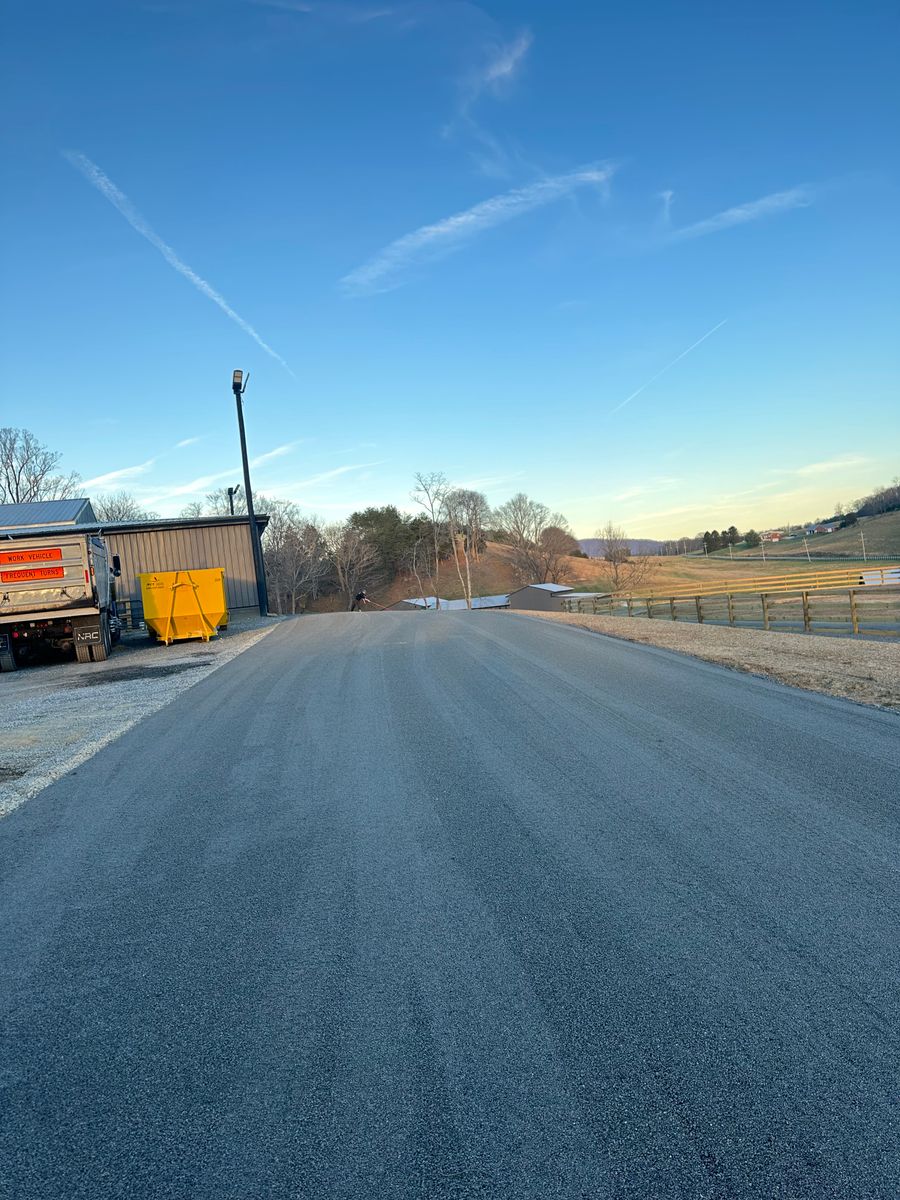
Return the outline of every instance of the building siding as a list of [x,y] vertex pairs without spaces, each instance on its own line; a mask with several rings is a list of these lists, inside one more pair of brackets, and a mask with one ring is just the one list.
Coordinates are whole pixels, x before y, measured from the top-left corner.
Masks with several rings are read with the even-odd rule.
[[118,554],[121,562],[121,575],[117,583],[117,593],[120,599],[130,602],[133,620],[142,621],[141,591],[138,576],[143,573],[210,568],[222,568],[225,572],[226,596],[230,613],[258,608],[258,601],[249,523],[203,526],[182,529],[146,530],[109,530],[104,533],[111,555]]
[[531,586],[527,586],[509,595],[509,608],[513,609],[537,611],[560,611],[562,607],[562,600],[571,590],[556,592],[550,592]]

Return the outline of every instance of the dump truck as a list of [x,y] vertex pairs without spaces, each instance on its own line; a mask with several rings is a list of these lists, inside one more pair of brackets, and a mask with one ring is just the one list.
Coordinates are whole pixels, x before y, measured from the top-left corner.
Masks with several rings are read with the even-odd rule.
[[116,613],[115,580],[120,571],[118,555],[110,561],[105,541],[95,533],[67,531],[55,534],[45,533],[28,537],[0,540],[0,670],[8,671],[50,649],[74,650],[79,663],[104,661],[121,634],[121,623]]

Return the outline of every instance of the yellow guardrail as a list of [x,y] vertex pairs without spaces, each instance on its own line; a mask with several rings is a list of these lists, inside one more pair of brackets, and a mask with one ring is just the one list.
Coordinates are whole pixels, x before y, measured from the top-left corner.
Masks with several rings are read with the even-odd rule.
[[897,565],[877,566],[863,564],[850,569],[811,570],[771,576],[754,576],[719,579],[671,587],[659,592],[617,594],[623,599],[642,599],[660,600],[747,593],[775,593],[791,591],[813,591],[895,583],[900,582],[900,569]]

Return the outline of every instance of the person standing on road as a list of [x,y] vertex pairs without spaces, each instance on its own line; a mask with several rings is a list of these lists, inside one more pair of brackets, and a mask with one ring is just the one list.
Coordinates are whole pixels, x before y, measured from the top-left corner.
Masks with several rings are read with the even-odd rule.
[[362,590],[354,596],[350,611],[362,611],[365,606],[370,606],[372,602],[369,599],[365,590]]

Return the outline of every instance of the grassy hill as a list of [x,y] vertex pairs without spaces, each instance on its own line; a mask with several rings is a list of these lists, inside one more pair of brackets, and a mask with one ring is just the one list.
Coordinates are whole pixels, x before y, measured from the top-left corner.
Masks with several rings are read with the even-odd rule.
[[[817,563],[791,562],[779,567],[771,562],[743,559],[737,553],[733,562],[714,555],[709,558],[678,556],[652,557],[652,574],[638,592],[665,595],[668,587],[682,587],[691,583],[766,577],[781,573],[804,573],[817,569]],[[510,592],[525,582],[517,577],[509,546],[490,542],[479,563],[472,565],[473,594],[487,595]],[[567,560],[570,574],[567,583],[577,590],[606,592],[611,589],[605,562],[594,559],[572,558]],[[414,577],[396,579],[389,587],[372,591],[373,598],[385,605],[418,593]],[[452,559],[441,566],[440,589],[442,597],[449,599],[462,598],[463,594]],[[332,607],[342,607],[337,601]]]
[[[811,555],[850,555],[862,557],[861,532],[865,539],[866,553],[870,560],[882,555],[900,555],[900,511],[860,519],[857,525],[826,534],[820,534],[808,537],[807,541]],[[765,548],[766,558],[775,558],[785,555],[805,555],[802,537],[776,543],[767,543]],[[760,555],[760,548],[749,550],[735,550],[735,558]],[[713,557],[718,561],[729,558],[728,551],[717,551]]]

